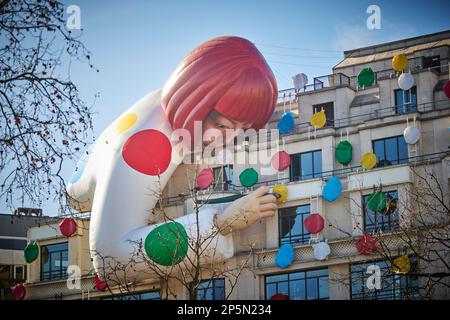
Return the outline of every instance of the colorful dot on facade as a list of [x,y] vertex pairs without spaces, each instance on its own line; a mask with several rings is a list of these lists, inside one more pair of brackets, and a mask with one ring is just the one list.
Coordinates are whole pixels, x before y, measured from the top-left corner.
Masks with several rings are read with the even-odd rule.
[[281,171],[285,170],[286,169],[290,166],[291,160],[290,155],[284,151],[279,151],[272,157],[271,162],[272,167],[276,170]]
[[156,263],[161,265],[168,266],[175,265],[182,261],[186,255],[188,250],[188,238],[187,233],[183,226],[177,222],[167,222],[153,229],[147,236],[145,240],[145,250],[148,257]]
[[133,126],[135,123],[137,119],[137,115],[133,113],[132,113],[124,116],[119,119],[117,124],[116,127],[116,135],[119,135],[123,133]]
[[159,175],[165,172],[171,161],[171,152],[172,154],[171,144],[168,138],[160,131],[152,129],[148,129],[136,133],[127,139],[123,146],[122,153],[125,162],[132,168],[141,173],[148,175]]

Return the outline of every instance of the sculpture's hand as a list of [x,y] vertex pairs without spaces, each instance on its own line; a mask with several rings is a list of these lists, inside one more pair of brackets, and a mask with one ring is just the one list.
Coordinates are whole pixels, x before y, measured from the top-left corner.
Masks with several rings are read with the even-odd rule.
[[273,194],[267,194],[269,191],[269,187],[263,186],[241,198],[236,200],[228,206],[222,214],[215,215],[215,224],[221,234],[226,235],[233,231],[243,229],[253,224],[260,219],[274,215],[277,209],[276,198]]

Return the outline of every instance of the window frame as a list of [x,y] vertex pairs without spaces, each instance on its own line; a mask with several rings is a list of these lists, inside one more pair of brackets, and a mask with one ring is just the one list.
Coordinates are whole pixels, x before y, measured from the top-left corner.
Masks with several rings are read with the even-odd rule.
[[[311,235],[306,229],[304,225],[304,221],[311,213],[311,204],[304,204],[296,206],[286,207],[278,209],[278,240],[279,246],[286,244],[294,244],[292,245],[298,244],[300,245],[309,243],[310,238],[311,240]],[[294,217],[292,226],[291,224],[291,220],[288,221],[291,226],[288,232],[289,236],[282,236],[282,219],[288,219]],[[295,224],[295,221],[299,215],[302,223],[301,226],[301,233],[297,235],[292,236],[292,229]],[[302,208],[303,207],[309,207],[308,212],[298,212],[298,208]],[[293,209],[295,210],[295,214],[291,213],[283,215],[283,213]],[[289,240],[282,240],[287,238]],[[298,238],[298,241],[294,240]]]
[[[106,297],[102,297],[101,300],[124,300],[128,301],[133,300],[161,300],[161,295],[160,290],[151,290],[149,291],[142,291],[130,293],[114,295]],[[150,293],[158,293],[158,297],[147,299],[143,299],[143,295],[148,294]]]
[[[335,122],[334,115],[334,101],[330,101],[324,103],[312,105],[313,109],[313,113],[315,113],[321,111],[321,109],[325,109],[326,122],[324,128],[329,127],[334,127],[334,120]],[[330,113],[331,113],[331,117],[330,118]],[[327,111],[331,111],[331,112],[327,112]]]
[[[363,194],[361,199],[362,203],[363,213],[363,226],[364,232],[376,232],[380,231],[387,232],[393,232],[399,230],[400,226],[400,215],[397,207],[394,213],[386,214],[382,212],[373,212],[368,208],[367,203],[367,198],[371,195],[370,194]],[[395,198],[398,204],[398,190],[391,190],[385,192],[387,196],[392,196],[395,192]],[[368,212],[372,212],[374,216],[374,221],[367,223],[367,219],[369,214]],[[382,217],[382,222],[381,227],[378,223],[378,217]],[[396,219],[392,218],[396,217]],[[387,221],[384,220],[387,219]],[[370,228],[367,227],[370,226]]]
[[[377,168],[381,167],[385,167],[393,165],[397,165],[407,163],[409,163],[409,152],[408,145],[405,140],[402,134],[397,136],[393,136],[377,139],[372,140],[372,148],[373,152],[377,157],[377,162],[376,166]],[[390,160],[386,160],[387,151],[386,146],[386,141],[395,138],[396,140],[396,147],[397,159],[392,161],[392,163],[386,164],[386,162],[382,165],[381,166],[382,161],[389,161]],[[384,159],[380,161],[380,158],[376,152],[375,143],[382,141],[383,141],[383,149]],[[406,147],[407,153],[406,158],[400,158],[400,144],[399,142],[402,138],[404,142]]]
[[[64,262],[63,258],[63,254],[67,251],[67,265],[69,258],[68,252],[68,241],[63,242],[53,243],[41,246],[40,251],[40,281],[51,281],[65,279],[67,278],[67,266],[65,267],[63,266]],[[49,254],[48,261],[50,266],[49,271],[43,271],[45,263],[43,263],[43,259],[44,249],[52,246],[63,245],[64,243],[67,247],[67,248],[62,250],[57,250],[47,253]],[[59,273],[58,270],[52,271],[51,256],[54,254],[59,254],[60,260]],[[47,273],[49,276],[45,276]],[[54,275],[54,271],[55,273],[57,275]]]
[[[291,155],[291,163],[289,167],[289,181],[302,181],[312,179],[321,178],[323,173],[322,149],[313,150],[294,154]],[[307,154],[311,154],[312,164],[311,162],[312,169],[312,173],[304,176],[302,174],[302,156]],[[320,153],[320,171],[316,171],[315,165],[315,161],[314,161],[316,153]],[[300,175],[295,177],[294,172],[294,162],[298,161],[299,168],[298,168]]]
[[[435,55],[433,56],[422,56],[421,63],[422,61],[422,69],[427,69],[431,68],[431,70],[436,70],[436,72],[441,73],[442,67],[441,63],[441,59],[440,55]],[[433,64],[431,61],[433,61],[436,57],[438,61],[438,64],[439,65],[433,66]],[[430,61],[430,65],[431,66],[425,66],[425,63],[426,59]],[[438,66],[440,67],[438,68],[437,66]]]
[[[210,300],[214,301],[215,300],[225,300],[226,296],[226,293],[225,288],[226,290],[225,278],[216,278],[214,279],[209,279],[201,281],[198,287],[197,288],[197,300],[204,300],[202,301]],[[215,290],[219,288],[221,288],[223,293],[223,297],[216,297],[217,293],[218,294]],[[212,299],[206,299],[207,295],[205,293],[209,291],[213,292],[212,293]],[[203,284],[207,284],[207,286],[203,288],[199,287]],[[219,285],[218,282],[221,282],[222,285]],[[209,285],[212,284],[212,286]]]
[[[329,270],[326,266],[325,268],[320,268],[304,270],[298,270],[290,272],[284,273],[266,274],[264,277],[264,299],[267,300],[271,298],[267,295],[268,293],[267,286],[271,284],[276,284],[276,292],[279,293],[278,286],[281,283],[287,283],[287,290],[289,294],[290,291],[291,282],[299,280],[303,280],[304,284],[305,300],[330,300],[329,292],[330,294],[329,277]],[[308,280],[312,279],[316,279],[316,286],[317,290],[316,295],[319,299],[308,299]],[[328,295],[321,298],[320,291],[320,279],[324,279],[322,278],[326,278],[327,287]],[[281,276],[286,275],[288,280],[280,281],[267,281],[271,277]],[[308,273],[322,271],[327,270],[326,275],[308,276]],[[291,279],[291,277],[295,276],[300,274],[300,278]],[[290,294],[288,299],[291,299]]]
[[[418,102],[417,93],[417,86],[415,85],[408,90],[405,90],[407,91],[400,89],[394,89],[394,93],[395,111],[396,114],[400,114],[409,112],[413,112],[417,111],[417,100]],[[402,98],[402,104],[400,105],[398,104],[397,97],[397,93],[402,94],[402,95],[405,99]],[[409,96],[409,102],[405,102],[406,98],[406,92]],[[413,105],[412,101],[411,103],[413,94],[415,95],[415,102]]]
[[[230,165],[224,165],[213,168],[212,167],[213,172],[214,182],[214,190],[217,191],[223,191],[234,190],[233,180],[234,176],[234,168],[232,164],[228,164]],[[228,173],[227,170],[231,170],[231,177],[228,177]],[[217,172],[219,172],[218,175],[220,176],[217,176]],[[220,181],[217,180],[220,178]],[[226,180],[224,179],[227,178]]]
[[[389,260],[377,260],[367,261],[349,264],[350,296],[350,300],[380,300],[400,300],[404,300],[407,294],[416,295],[415,299],[419,297],[418,276],[402,275],[389,272],[391,268]],[[381,270],[382,289],[374,289],[369,293],[366,287],[367,278],[371,276],[371,274],[366,273],[368,265],[377,264]],[[359,283],[361,283],[362,292],[358,293],[354,292],[354,274],[358,274]],[[410,257],[412,268],[417,268],[417,259]],[[385,283],[384,277],[388,278],[389,287],[384,289],[383,286]],[[352,271],[352,267],[358,267],[362,266],[361,270]],[[400,287],[399,289],[394,285],[400,282]],[[406,281],[406,285],[402,287],[404,281]],[[386,266],[380,266],[383,262]]]

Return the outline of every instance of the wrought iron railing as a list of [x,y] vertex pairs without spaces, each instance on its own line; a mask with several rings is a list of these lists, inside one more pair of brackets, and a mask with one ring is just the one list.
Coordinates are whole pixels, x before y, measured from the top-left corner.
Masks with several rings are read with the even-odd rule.
[[313,83],[304,86],[297,90],[295,88],[291,88],[279,91],[278,96],[278,103],[289,102],[295,100],[298,93],[310,92],[321,89],[326,88],[336,87],[343,86],[351,86],[351,78],[343,73],[335,73],[313,78]]
[[[418,104],[413,107],[406,104],[401,106],[393,106],[385,108],[375,109],[373,111],[337,119],[327,119],[334,125],[325,127],[326,128],[334,127],[335,128],[339,128],[351,125],[357,125],[370,120],[401,114],[405,114],[417,112],[421,113],[439,110],[450,109],[450,100],[446,99]],[[283,135],[286,136],[308,132],[312,128],[309,122],[303,122],[296,125],[290,133]]]
[[[313,78],[313,83],[306,85],[298,90],[294,88],[283,89],[278,92],[278,103],[288,102],[296,100],[297,94],[298,93],[312,92],[319,89],[343,86],[348,86],[356,90],[358,88],[357,81],[357,76],[349,76],[340,72]],[[440,65],[435,67],[423,67],[422,62],[422,57],[414,57],[412,58],[408,58],[409,66],[409,70],[412,72],[416,72],[422,70],[431,70],[439,74],[443,74],[448,73],[449,67],[449,58],[440,58]],[[394,69],[391,68],[387,69],[374,71],[375,76],[374,81],[374,86],[381,80],[392,78],[398,75]]]
[[[349,174],[354,173],[361,173],[365,170],[359,165],[355,166],[338,168],[333,170],[323,171],[318,173],[319,177],[315,176],[315,178],[307,178],[293,179],[291,176],[287,177],[260,181],[250,188],[242,187],[244,186],[233,185],[233,189],[227,192],[238,194],[242,194],[252,190],[261,186],[272,186],[281,183],[285,184],[293,182],[294,183],[301,183],[314,180],[315,179],[327,179],[333,176],[341,178],[345,177]],[[450,155],[450,151],[444,151],[442,152],[433,153],[410,157],[406,159],[399,159],[397,163],[404,164],[402,160],[407,160],[406,164],[413,165],[418,165],[438,161],[444,158],[445,156]],[[170,197],[163,199],[165,206],[178,205],[182,205],[186,199],[190,198],[187,194],[181,197],[179,196]],[[223,193],[223,191],[218,192],[210,189],[209,194],[219,193]],[[398,164],[396,163],[390,165],[386,163],[387,164],[381,167],[388,167]],[[207,194],[208,190],[203,192]]]

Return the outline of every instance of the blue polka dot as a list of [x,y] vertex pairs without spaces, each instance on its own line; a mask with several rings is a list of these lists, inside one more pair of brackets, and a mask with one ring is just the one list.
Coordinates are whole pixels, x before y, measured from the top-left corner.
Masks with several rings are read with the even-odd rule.
[[75,183],[80,179],[84,171],[89,159],[91,152],[91,150],[93,146],[88,147],[83,153],[82,157],[78,160],[75,170],[74,170],[70,179],[70,183],[74,184]]
[[284,269],[290,266],[294,259],[295,254],[293,246],[290,244],[283,244],[280,248],[278,252],[275,257],[275,262],[280,268]]
[[278,129],[281,134],[288,134],[293,131],[295,124],[295,118],[293,113],[291,112],[286,112],[281,118],[277,126]]

